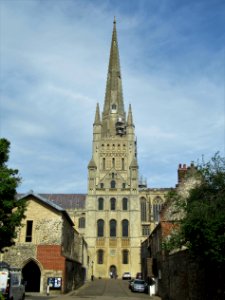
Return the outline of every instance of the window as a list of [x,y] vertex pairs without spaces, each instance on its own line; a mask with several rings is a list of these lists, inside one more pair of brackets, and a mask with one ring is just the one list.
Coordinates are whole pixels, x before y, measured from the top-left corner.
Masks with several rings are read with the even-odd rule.
[[122,158],[122,170],[126,169],[125,168],[124,158]]
[[150,234],[150,230],[149,225],[142,225],[142,235],[144,236],[148,236]]
[[122,188],[125,189],[126,187],[126,183],[122,183]]
[[112,167],[115,168],[115,158],[112,158]]
[[85,228],[85,218],[84,217],[80,217],[78,221],[78,227],[81,228]]
[[112,210],[116,210],[116,199],[115,198],[111,198],[110,201],[110,209]]
[[97,251],[97,263],[99,264],[103,264],[104,262],[104,251],[100,249],[100,250]]
[[125,219],[122,221],[122,237],[128,237],[129,235],[129,221]]
[[103,189],[104,187],[104,183],[100,183],[100,188]]
[[146,205],[147,207],[146,203],[146,199],[145,198],[141,198],[141,221],[142,221],[146,222],[147,220],[147,214]]
[[122,253],[122,263],[124,264],[128,264],[129,262],[129,256],[128,258],[129,253],[128,250],[123,250]]
[[123,198],[122,203],[122,209],[124,210],[128,210],[128,199],[127,198]]
[[98,210],[103,210],[104,208],[104,199],[103,198],[99,198],[98,201]]
[[115,110],[116,110],[116,106],[117,108],[116,104],[112,104],[112,109]]
[[160,217],[160,213],[162,206],[163,202],[161,198],[160,197],[156,197],[154,200],[153,205],[153,219],[155,222],[159,222]]
[[104,220],[100,219],[97,221],[97,237],[103,237],[104,235]]
[[112,219],[111,221],[110,219],[110,237],[116,237],[116,220]]
[[114,188],[116,187],[116,183],[115,180],[112,180],[111,183],[111,188],[115,189]]
[[32,235],[33,221],[29,220],[28,219],[26,226],[26,236],[25,241],[28,242],[32,242]]
[[103,170],[105,170],[105,158],[103,158]]

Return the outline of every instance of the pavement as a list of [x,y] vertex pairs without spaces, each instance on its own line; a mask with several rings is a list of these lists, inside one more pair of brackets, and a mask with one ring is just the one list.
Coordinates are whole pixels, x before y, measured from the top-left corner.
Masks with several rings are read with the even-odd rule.
[[127,281],[119,280],[103,279],[99,280],[98,278],[93,281],[88,281],[82,286],[78,289],[70,292],[66,294],[53,294],[50,290],[50,295],[46,297],[46,294],[32,293],[26,294],[26,299],[31,300],[45,300],[49,299],[76,300],[82,300],[86,299],[99,300],[114,300],[117,298],[116,300],[142,300],[146,299],[153,300],[161,300],[161,298],[155,295],[151,296],[147,294],[143,293],[134,293],[129,290]]

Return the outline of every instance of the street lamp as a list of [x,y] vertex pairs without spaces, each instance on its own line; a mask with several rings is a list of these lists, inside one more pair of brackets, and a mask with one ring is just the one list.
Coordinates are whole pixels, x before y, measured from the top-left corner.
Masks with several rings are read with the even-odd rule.
[[94,261],[91,262],[92,271],[91,280],[93,281],[94,280],[93,269]]

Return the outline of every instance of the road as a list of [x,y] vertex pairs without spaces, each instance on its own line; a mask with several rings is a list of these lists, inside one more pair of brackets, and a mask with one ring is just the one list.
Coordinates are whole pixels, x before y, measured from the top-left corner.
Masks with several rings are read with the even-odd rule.
[[26,297],[26,300],[44,300],[49,299],[76,300],[90,299],[95,300],[93,299],[106,300],[115,300],[115,296],[119,300],[129,300],[127,299],[136,300],[146,299],[153,300],[158,300],[161,298],[155,297],[151,297],[147,294],[143,293],[134,293],[129,290],[128,285],[128,281],[124,281],[120,279],[114,280],[116,279],[96,279],[93,281],[87,282],[84,286],[77,290],[71,292],[65,295],[61,295],[55,296],[50,294],[49,296],[45,296],[28,294]]

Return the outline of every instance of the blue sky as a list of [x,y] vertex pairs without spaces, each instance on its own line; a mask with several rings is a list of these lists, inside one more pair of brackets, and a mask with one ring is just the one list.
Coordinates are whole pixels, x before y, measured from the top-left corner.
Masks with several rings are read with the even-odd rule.
[[178,164],[196,162],[204,156],[207,161],[218,150],[223,157],[225,150],[225,54],[225,2],[221,0],[184,1],[180,0],[141,0],[137,1],[125,0],[121,1],[55,0],[0,0],[0,74],[1,78],[0,105],[0,134],[11,142],[9,166],[18,169],[23,180],[18,192],[26,192],[32,189],[36,192],[61,193],[87,193],[87,167],[92,151],[92,127],[96,105],[99,101],[101,112],[103,107],[112,30],[114,16],[116,15],[125,107],[132,106],[138,144],[138,158],[140,175],[147,179],[148,187],[170,187],[176,185]]

